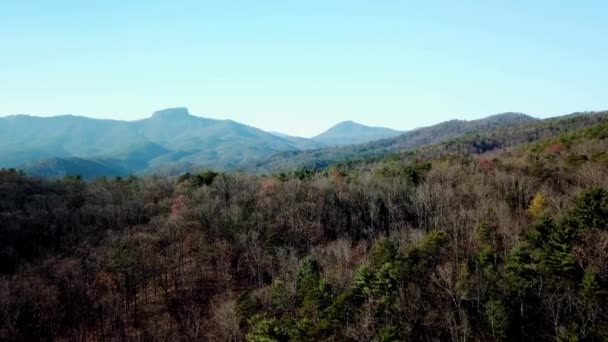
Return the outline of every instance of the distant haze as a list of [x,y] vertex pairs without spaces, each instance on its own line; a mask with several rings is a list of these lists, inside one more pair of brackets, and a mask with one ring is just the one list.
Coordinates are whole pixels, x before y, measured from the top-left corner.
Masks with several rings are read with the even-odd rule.
[[311,137],[340,122],[350,120],[367,125],[406,130],[455,118],[474,119],[493,113],[516,111],[543,117],[578,111],[608,109],[605,81],[608,77],[608,23],[605,19],[608,8],[606,1],[559,2],[549,1],[458,2],[454,1],[411,2],[407,1],[180,1],[174,2],[45,0],[41,1],[5,1],[0,12],[0,115],[27,113],[47,116],[67,113],[125,120],[143,119],[156,109],[187,105],[192,112],[215,119],[230,119],[266,130]]
[[356,143],[362,143],[395,136],[401,133],[387,128],[369,127],[348,121],[337,125],[317,137],[309,139],[277,133],[271,133],[231,120],[217,120],[191,115],[187,108],[179,107],[156,111],[149,118],[132,121],[94,119],[81,116],[66,115],[51,117],[41,117],[25,115],[17,115],[0,118],[0,167],[25,168],[30,173],[51,176],[59,176],[69,173],[78,173],[90,178],[103,175],[126,175],[137,172],[150,172],[172,170],[181,172],[198,168],[239,169],[254,159],[268,157],[278,152],[307,150]]

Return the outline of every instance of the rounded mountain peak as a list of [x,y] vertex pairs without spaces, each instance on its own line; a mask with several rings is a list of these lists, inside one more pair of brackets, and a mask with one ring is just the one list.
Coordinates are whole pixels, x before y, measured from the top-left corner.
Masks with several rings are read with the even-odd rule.
[[153,118],[166,119],[170,119],[183,118],[190,117],[191,115],[186,107],[178,107],[174,108],[169,108],[161,110],[154,112],[152,116]]
[[362,126],[366,126],[351,120],[346,120],[348,121],[343,121],[333,126],[334,127],[345,127]]

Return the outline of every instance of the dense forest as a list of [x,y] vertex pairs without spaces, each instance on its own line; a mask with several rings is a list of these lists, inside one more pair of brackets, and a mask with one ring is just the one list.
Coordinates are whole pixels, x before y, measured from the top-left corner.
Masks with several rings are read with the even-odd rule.
[[75,175],[55,180],[37,179],[17,170],[0,171],[0,341],[44,340],[295,341],[403,341],[412,340],[491,341],[514,340],[541,341],[607,341],[608,333],[608,115],[604,114],[579,115],[552,121],[532,121],[505,128],[495,127],[480,134],[475,132],[413,150],[371,155],[318,168],[302,168],[270,174],[224,173],[209,170],[173,178],[148,177],[102,178],[88,182]]

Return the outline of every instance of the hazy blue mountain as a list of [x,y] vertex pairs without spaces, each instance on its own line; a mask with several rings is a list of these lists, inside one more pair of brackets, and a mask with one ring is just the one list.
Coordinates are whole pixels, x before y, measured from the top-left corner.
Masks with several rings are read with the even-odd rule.
[[320,148],[324,146],[324,144],[317,142],[312,139],[294,136],[289,135],[278,132],[268,132],[276,136],[286,140],[290,142],[294,146],[301,150],[313,149]]
[[25,115],[15,115],[0,119],[0,166],[16,166],[39,159],[55,157],[86,157],[105,154],[123,147],[137,143],[137,137],[131,133],[127,122],[93,119],[78,116],[66,115],[44,118]]
[[[134,121],[104,120],[72,115],[64,115],[45,118],[26,115],[14,115],[0,119],[0,167],[21,167],[29,174],[51,177],[59,177],[69,174],[79,174],[86,178],[94,178],[100,176],[122,176],[134,173],[157,173],[173,174],[205,168],[224,169],[276,170],[280,168],[306,166],[321,166],[348,159],[373,156],[397,150],[403,150],[437,142],[472,132],[483,132],[495,127],[512,125],[536,119],[520,114],[508,113],[472,121],[453,120],[434,126],[413,130],[405,133],[385,128],[369,127],[352,122],[344,122],[333,127],[319,136],[309,139],[268,132],[229,120],[216,120],[191,115],[186,108],[172,108],[155,112],[150,118]],[[366,143],[355,145],[346,145],[361,141]]]
[[151,166],[151,165],[155,159],[172,153],[171,151],[159,144],[150,142],[143,142],[118,151],[115,153],[109,153],[115,164],[118,164],[125,169],[130,170],[144,170]]
[[351,121],[344,121],[332,127],[326,131],[312,138],[312,140],[326,146],[333,146],[357,144],[368,142],[381,139],[394,137],[404,133],[403,132],[383,127],[373,127],[367,126]]
[[229,120],[214,120],[191,115],[186,108],[173,108],[155,112],[150,118],[134,121],[103,120],[71,115],[64,115],[53,117],[38,117],[26,115],[14,115],[0,119],[0,167],[34,167],[36,160],[44,165],[67,169],[76,164],[80,168],[83,158],[95,162],[101,160],[112,160],[112,165],[133,172],[164,166],[187,164],[221,169],[236,168],[247,160],[267,156],[280,151],[300,150],[304,144],[277,136],[255,128]]
[[61,178],[68,175],[80,175],[87,179],[92,179],[104,176],[126,176],[132,173],[131,171],[120,166],[119,164],[109,160],[105,161],[101,160],[93,160],[78,158],[49,158],[29,163],[22,167],[28,175],[49,178]]

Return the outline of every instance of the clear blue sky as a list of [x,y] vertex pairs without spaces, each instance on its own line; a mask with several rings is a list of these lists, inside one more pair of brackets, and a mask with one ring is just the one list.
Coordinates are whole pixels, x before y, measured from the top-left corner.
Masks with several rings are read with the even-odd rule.
[[265,129],[306,136],[314,135],[337,122],[350,119],[366,124],[408,129],[454,118],[470,119],[507,111],[519,111],[542,117],[577,111],[608,109],[608,2],[604,1],[355,1],[310,0],[306,1],[171,1],[111,0],[97,1],[3,1],[0,11],[0,115],[27,113],[45,116],[66,113],[130,120],[146,117],[156,109],[185,105],[196,115],[218,118],[229,118]]

